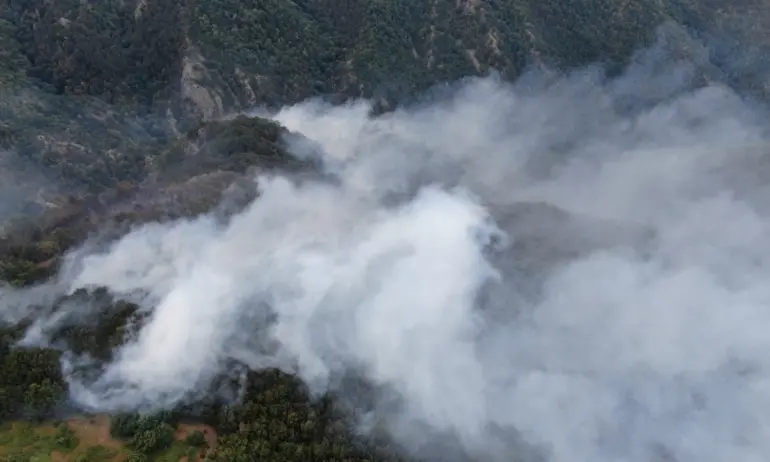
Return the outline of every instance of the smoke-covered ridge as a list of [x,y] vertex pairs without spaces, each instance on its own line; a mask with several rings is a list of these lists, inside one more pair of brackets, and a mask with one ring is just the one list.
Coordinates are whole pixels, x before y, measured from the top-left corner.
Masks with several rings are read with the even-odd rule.
[[174,405],[205,389],[231,358],[255,368],[278,367],[297,373],[315,392],[333,388],[341,376],[354,371],[399,399],[374,411],[407,449],[424,444],[424,428],[456,436],[469,452],[501,462],[522,451],[522,440],[550,461],[760,461],[770,452],[770,429],[763,414],[770,401],[770,310],[770,262],[766,114],[722,85],[694,86],[698,68],[652,49],[616,80],[607,80],[593,69],[552,80],[534,73],[511,85],[493,77],[462,82],[449,95],[374,118],[366,101],[334,107],[312,100],[271,114],[275,120],[315,142],[291,144],[295,156],[320,156],[330,181],[293,179],[279,176],[257,178],[259,198],[226,222],[210,217],[140,227],[99,253],[79,254],[59,283],[68,291],[101,286],[138,302],[152,315],[135,340],[125,345],[96,382],[72,382],[73,399],[90,409],[110,411]]

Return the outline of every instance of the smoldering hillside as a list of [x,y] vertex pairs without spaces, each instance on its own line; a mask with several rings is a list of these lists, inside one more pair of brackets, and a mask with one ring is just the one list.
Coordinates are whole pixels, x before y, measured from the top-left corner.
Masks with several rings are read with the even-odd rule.
[[0,231],[12,219],[21,215],[36,216],[46,209],[47,202],[60,188],[55,178],[43,173],[30,162],[12,151],[0,150],[0,201]]
[[[417,104],[375,117],[366,100],[336,107],[313,100],[272,113],[271,118],[307,138],[290,146],[297,157],[319,159],[327,179],[295,181],[290,175],[259,176],[254,184],[259,197],[227,219],[212,215],[140,226],[104,248],[75,250],[54,282],[29,290],[5,292],[18,311],[28,295],[43,314],[46,297],[101,287],[140,306],[145,320],[94,374],[69,374],[71,400],[88,411],[168,409],[201,396],[233,360],[254,369],[276,367],[298,375],[314,393],[338,390],[346,375],[357,374],[378,390],[361,420],[362,429],[385,428],[405,449],[422,453],[433,435],[449,435],[478,460],[506,461],[527,455],[549,461],[760,461],[770,450],[770,432],[764,410],[770,402],[770,289],[766,282],[770,273],[767,115],[763,107],[704,77],[703,63],[670,55],[662,44],[638,55],[625,74],[610,80],[593,67],[563,77],[532,72],[511,85],[493,77],[464,81]],[[67,303],[32,323],[26,343],[49,342],[59,320],[85,309],[81,303]],[[68,372],[91,360],[70,351],[63,361]]]

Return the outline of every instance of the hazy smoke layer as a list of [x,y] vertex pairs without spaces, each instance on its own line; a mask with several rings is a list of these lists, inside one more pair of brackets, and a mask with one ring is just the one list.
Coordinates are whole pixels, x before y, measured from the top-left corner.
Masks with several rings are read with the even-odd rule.
[[[480,451],[497,461],[514,460],[506,451],[505,429],[514,429],[551,461],[764,461],[770,453],[770,266],[768,165],[764,115],[719,84],[693,90],[697,68],[689,63],[664,61],[655,50],[640,57],[623,77],[608,83],[591,70],[555,80],[531,74],[512,86],[491,78],[469,81],[431,102],[372,119],[366,101],[335,108],[314,101],[283,109],[274,118],[319,144],[325,166],[339,181],[293,183],[283,178],[259,178],[260,198],[225,225],[209,218],[139,228],[103,252],[84,258],[70,288],[105,285],[116,293],[138,297],[153,316],[136,341],[126,346],[97,383],[75,387],[75,399],[98,410],[170,405],[201,389],[229,357],[258,368],[273,365],[296,371],[316,390],[322,390],[347,370],[362,371],[371,382],[394,391],[402,403],[387,414],[393,430],[407,446],[421,444],[414,424],[457,435],[470,451]],[[270,309],[277,317],[265,334],[256,331]],[[318,155],[304,144],[295,146],[297,155]]]
[[46,198],[58,192],[56,182],[46,176],[36,169],[32,163],[13,152],[0,150],[0,236],[6,234],[4,230],[8,220],[22,214],[33,215],[38,214],[44,210]]

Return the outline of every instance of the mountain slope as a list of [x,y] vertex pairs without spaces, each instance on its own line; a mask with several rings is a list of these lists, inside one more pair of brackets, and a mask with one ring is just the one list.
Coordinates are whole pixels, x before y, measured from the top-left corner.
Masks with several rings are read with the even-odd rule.
[[[13,286],[31,286],[56,272],[66,252],[91,235],[97,244],[139,223],[200,214],[227,199],[222,207],[238,207],[253,190],[237,186],[255,170],[310,170],[314,167],[291,157],[283,144],[284,128],[264,119],[224,117],[253,106],[278,106],[318,95],[334,100],[371,96],[386,110],[434,85],[495,71],[512,80],[531,66],[559,70],[600,62],[614,73],[661,30],[665,46],[700,69],[702,80],[726,79],[748,92],[766,96],[767,65],[763,60],[770,48],[770,8],[758,0],[738,3],[686,0],[293,0],[56,0],[0,0],[0,176],[5,200],[26,203],[10,211],[0,207],[0,222],[20,213],[28,219],[11,222],[0,240],[0,277]],[[205,398],[197,407],[158,417],[151,426],[137,415],[119,417],[115,426],[128,446],[145,448],[132,461],[159,456],[148,443],[183,418],[193,417],[215,427],[222,438],[209,459],[233,462],[259,460],[397,460],[394,449],[377,441],[360,442],[342,404],[331,396],[313,397],[296,378],[275,370],[245,372],[237,380],[228,378],[216,386],[244,392],[242,404],[232,406]],[[59,367],[62,357],[52,348],[12,349],[31,320],[17,318],[12,326],[0,326],[0,422],[19,417],[47,419],[57,411],[68,389]],[[99,288],[92,293],[80,291],[56,301],[55,305],[78,303],[99,308],[51,336],[63,346],[102,360],[142,324],[135,305],[115,299]],[[565,212],[529,204],[515,213],[543,215],[547,226],[569,232]],[[735,51],[751,44],[745,59],[737,59]],[[353,382],[355,393],[366,396],[367,387]],[[536,243],[542,230],[534,228],[527,237]],[[545,252],[533,256],[537,261],[558,257]],[[710,53],[698,47],[705,42],[716,45]],[[24,188],[12,188],[21,178],[30,179]]]
[[749,41],[754,44],[754,56],[761,57],[770,43],[764,26],[770,15],[760,1],[720,8],[685,0],[584,0],[558,1],[396,0],[340,1],[320,0],[200,0],[181,2],[154,0],[88,2],[32,0],[4,0],[0,5],[0,40],[3,56],[0,65],[0,148],[12,149],[46,167],[52,176],[73,186],[97,192],[123,181],[138,182],[149,173],[147,161],[173,139],[199,123],[256,105],[280,105],[319,95],[334,99],[376,97],[385,107],[438,83],[496,70],[513,79],[530,66],[573,67],[601,61],[616,69],[625,62],[634,50],[650,42],[660,24],[673,21],[683,31],[683,50],[696,35],[719,42],[712,60],[745,88],[763,94],[765,75],[761,60],[737,61],[731,51]]

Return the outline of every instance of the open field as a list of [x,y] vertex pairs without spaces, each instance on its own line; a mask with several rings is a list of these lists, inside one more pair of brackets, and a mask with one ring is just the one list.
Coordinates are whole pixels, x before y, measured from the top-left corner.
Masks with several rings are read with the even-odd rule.
[[[69,419],[64,422],[46,422],[39,424],[24,422],[7,423],[0,426],[0,462],[117,462],[127,460],[131,452],[124,442],[114,439],[110,434],[110,421],[108,416],[78,417]],[[167,449],[157,454],[147,457],[147,461],[164,462],[186,462],[201,461],[203,457],[202,451],[184,442],[188,435],[197,430],[204,434],[208,446],[213,447],[216,443],[216,435],[213,429],[203,425],[181,424],[176,429],[174,443]]]

